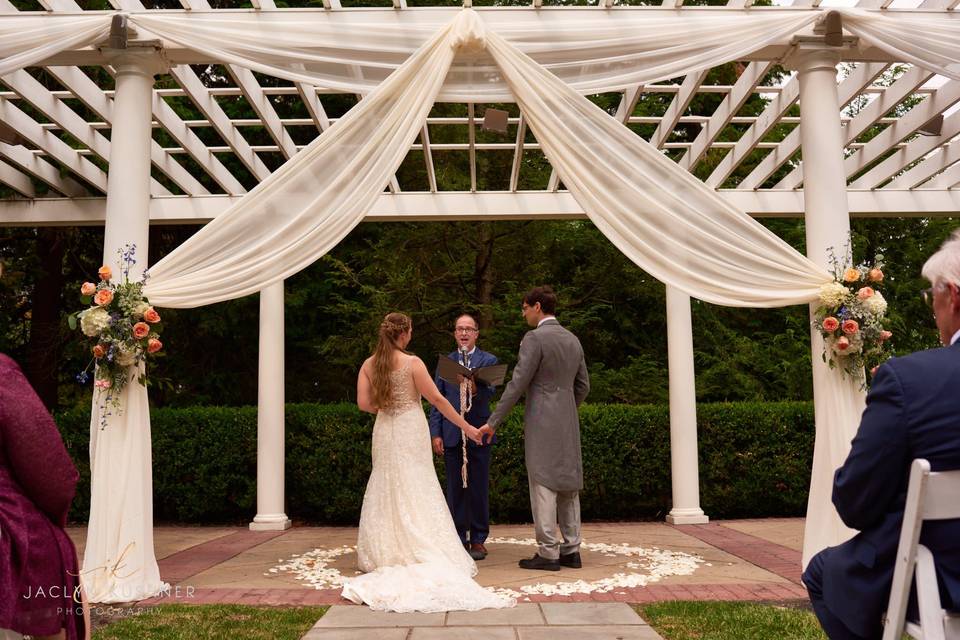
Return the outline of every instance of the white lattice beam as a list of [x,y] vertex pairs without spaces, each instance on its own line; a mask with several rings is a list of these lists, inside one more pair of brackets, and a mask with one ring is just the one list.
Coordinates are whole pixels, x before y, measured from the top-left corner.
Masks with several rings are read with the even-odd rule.
[[21,145],[12,145],[0,142],[0,156],[4,157],[12,164],[43,182],[58,192],[69,197],[81,197],[89,195],[86,188],[68,176],[63,176],[57,167],[42,159]]
[[[901,117],[898,121],[882,131],[857,152],[845,159],[844,168],[848,177],[857,174],[876,162],[896,145],[915,132],[922,126],[960,101],[960,82],[951,81],[940,87],[935,94],[926,98]],[[854,182],[853,184],[866,184],[871,178],[869,173]]]
[[[586,219],[586,214],[570,193],[530,192],[494,192],[480,193],[458,192],[408,192],[401,194],[383,194],[374,203],[365,219],[369,221],[389,222],[550,219]],[[863,191],[851,190],[848,195],[851,215],[855,217],[955,217],[960,207],[960,190],[932,189],[898,190],[883,189]],[[105,198],[51,199],[0,201],[0,226],[103,225]],[[189,197],[179,196],[152,198],[150,202],[150,216],[153,224],[203,224],[221,214],[238,201],[239,196],[213,195],[205,197]],[[783,191],[721,190],[717,194],[734,207],[756,217],[803,217],[803,192],[798,190]]]
[[667,109],[651,138],[650,143],[657,148],[661,148],[685,112],[709,70],[704,70],[686,75],[678,92]]
[[[46,68],[48,72],[67,88],[90,109],[101,117],[107,126],[111,125],[113,118],[113,101],[82,71],[76,67],[55,66]],[[164,152],[162,147],[152,138],[150,151],[152,164],[189,195],[206,195],[210,192],[189,172],[169,154]],[[97,123],[88,123],[96,128]]]
[[[922,190],[933,189],[952,189],[955,191],[960,191],[960,163],[956,163],[931,180],[920,187]],[[954,143],[951,147],[955,147],[958,143]]]
[[[737,187],[742,188],[757,188],[765,181],[783,164],[788,161],[800,149],[800,127],[795,127],[781,142],[779,146],[765,157]],[[856,67],[850,75],[841,82],[838,88],[838,112],[859,94],[879,76],[887,66],[885,63],[866,63]]]
[[[943,123],[940,136],[919,136],[907,144],[905,148],[899,149],[879,164],[850,184],[850,188],[859,189],[873,188],[904,170],[909,165],[920,160],[960,133],[960,111],[946,118]],[[936,169],[937,160],[925,159],[912,169],[918,169],[917,174],[912,170],[901,176],[899,185],[889,185],[894,188],[911,188],[926,178],[952,163],[952,161]],[[955,148],[952,152],[948,149],[933,156],[939,156],[941,162],[957,155]],[[920,168],[929,163],[926,169]]]
[[107,174],[52,133],[43,129],[33,118],[25,113],[10,101],[5,99],[0,99],[0,121],[5,122],[31,143],[45,152],[91,185],[106,193],[107,179]]
[[35,188],[30,177],[0,159],[0,182],[28,198],[34,198],[36,194]]
[[705,123],[690,149],[682,156],[679,162],[680,166],[688,170],[692,170],[719,135],[731,122],[747,100],[754,92],[757,85],[769,71],[774,62],[750,62],[741,74],[730,93],[726,95],[709,120]]
[[[46,115],[54,122],[105,161],[110,161],[110,141],[92,127],[72,109],[51,95],[49,91],[26,71],[19,70],[0,78],[7,85],[38,110]],[[151,195],[171,195],[168,189],[151,177],[150,184]]]
[[[944,171],[960,162],[960,142],[956,142],[943,146],[938,152],[930,154],[919,163],[890,182],[885,188],[898,189],[910,189],[925,185],[923,183],[939,173]],[[942,188],[948,188],[953,185],[948,185]]]
[[[899,78],[885,91],[860,111],[843,129],[845,145],[851,146],[854,140],[883,119],[884,115],[888,113],[935,74],[929,72],[918,67],[912,67]],[[779,182],[774,188],[796,188],[802,183],[803,177],[802,163]]]

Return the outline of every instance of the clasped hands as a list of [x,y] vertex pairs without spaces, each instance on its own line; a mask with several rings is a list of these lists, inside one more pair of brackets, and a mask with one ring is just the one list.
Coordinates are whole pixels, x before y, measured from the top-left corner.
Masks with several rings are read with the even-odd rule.
[[[494,429],[487,424],[485,424],[478,428],[471,427],[470,431],[466,431],[466,437],[473,441],[477,444],[481,446],[492,443],[492,439],[494,434]],[[489,436],[489,442],[487,439]]]

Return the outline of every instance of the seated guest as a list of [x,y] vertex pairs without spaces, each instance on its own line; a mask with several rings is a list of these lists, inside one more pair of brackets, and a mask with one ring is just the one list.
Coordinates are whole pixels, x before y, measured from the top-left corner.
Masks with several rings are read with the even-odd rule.
[[0,353],[0,638],[23,634],[38,638],[62,638],[72,640],[89,637],[88,613],[82,602],[76,549],[64,528],[79,476],[54,422],[14,360]]
[[[803,576],[814,610],[829,639],[881,638],[882,617],[889,599],[911,465],[916,457],[928,460],[933,471],[960,469],[960,345],[956,344],[960,335],[960,234],[958,230],[925,264],[921,273],[932,285],[923,295],[932,307],[943,347],[892,359],[880,366],[874,378],[862,419],[847,459],[834,476],[833,502],[844,523],[860,532],[842,545],[825,549],[811,559]],[[919,540],[933,552],[943,606],[954,610],[960,603],[960,519],[925,522]],[[911,608],[916,618],[915,596]]]

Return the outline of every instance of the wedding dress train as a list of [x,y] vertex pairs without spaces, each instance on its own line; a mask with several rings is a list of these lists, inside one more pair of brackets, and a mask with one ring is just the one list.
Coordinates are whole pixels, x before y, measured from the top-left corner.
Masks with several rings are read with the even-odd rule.
[[498,595],[478,585],[472,578],[477,572],[476,565],[464,548],[457,534],[434,469],[427,421],[409,369],[409,363],[391,373],[394,402],[390,408],[379,412],[375,422],[372,441],[372,469],[362,505],[357,548],[359,568],[368,573],[344,581],[342,595],[353,602],[366,604],[376,610],[400,612],[432,612],[510,607],[516,605],[514,599]]

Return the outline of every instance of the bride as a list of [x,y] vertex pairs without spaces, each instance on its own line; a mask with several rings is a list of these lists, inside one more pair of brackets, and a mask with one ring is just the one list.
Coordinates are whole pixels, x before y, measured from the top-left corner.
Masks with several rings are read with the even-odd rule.
[[373,609],[398,612],[468,610],[514,606],[515,600],[489,592],[472,580],[478,568],[461,543],[441,491],[432,460],[428,425],[421,403],[422,395],[474,442],[482,444],[480,431],[466,422],[439,391],[422,360],[404,351],[412,337],[412,321],[402,313],[389,313],[380,325],[378,343],[373,355],[363,363],[358,378],[357,404],[360,409],[377,415],[372,436],[372,468],[362,506],[357,547],[359,568],[366,574],[344,581],[342,595],[358,604],[365,603]]

